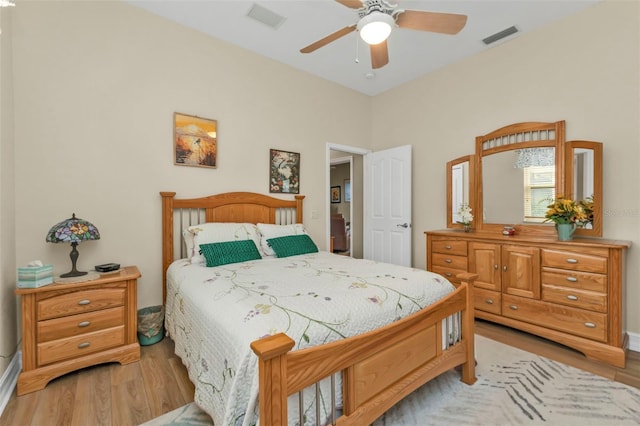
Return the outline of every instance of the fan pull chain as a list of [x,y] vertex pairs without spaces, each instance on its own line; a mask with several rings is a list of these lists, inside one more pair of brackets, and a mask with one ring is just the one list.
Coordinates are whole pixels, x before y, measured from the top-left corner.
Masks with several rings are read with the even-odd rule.
[[357,64],[358,62],[359,64],[359,37],[356,37],[356,53],[354,62]]

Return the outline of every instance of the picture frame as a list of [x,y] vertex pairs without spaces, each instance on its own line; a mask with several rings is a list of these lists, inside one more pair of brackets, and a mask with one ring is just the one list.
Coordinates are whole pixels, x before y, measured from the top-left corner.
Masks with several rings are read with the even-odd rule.
[[351,186],[350,179],[345,179],[344,184],[344,201],[347,202],[351,202]]
[[196,167],[217,168],[217,120],[214,120],[176,112],[174,114],[174,165],[191,166]]
[[330,191],[331,203],[341,203],[341,188],[338,184],[338,186],[332,186],[330,187]]
[[300,153],[279,150],[277,149],[270,149],[269,169],[270,167],[269,190],[270,193],[284,193],[299,194],[300,188]]

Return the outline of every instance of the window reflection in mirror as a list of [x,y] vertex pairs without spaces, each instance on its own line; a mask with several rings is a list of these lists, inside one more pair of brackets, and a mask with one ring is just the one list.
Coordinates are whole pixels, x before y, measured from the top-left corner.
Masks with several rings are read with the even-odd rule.
[[[482,157],[483,215],[483,223],[517,224],[524,223],[543,223],[546,208],[555,197],[555,165],[549,163],[549,151],[555,148],[532,148],[528,154],[531,158],[523,163],[521,154],[518,150],[506,151]],[[538,153],[547,158],[543,160],[535,160]]]

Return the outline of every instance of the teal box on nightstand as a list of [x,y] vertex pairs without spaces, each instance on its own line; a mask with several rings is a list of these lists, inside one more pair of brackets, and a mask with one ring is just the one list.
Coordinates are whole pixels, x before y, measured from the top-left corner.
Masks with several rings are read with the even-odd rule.
[[17,271],[18,276],[17,285],[18,288],[38,288],[53,283],[53,265],[44,265],[42,266],[33,266],[19,267]]

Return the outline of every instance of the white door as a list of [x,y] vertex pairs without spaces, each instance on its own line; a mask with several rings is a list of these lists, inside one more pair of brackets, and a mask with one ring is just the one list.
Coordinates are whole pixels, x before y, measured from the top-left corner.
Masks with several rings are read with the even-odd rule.
[[384,262],[407,266],[411,266],[412,260],[411,198],[412,154],[411,145],[374,152],[364,156],[364,213],[363,252],[364,258]]

